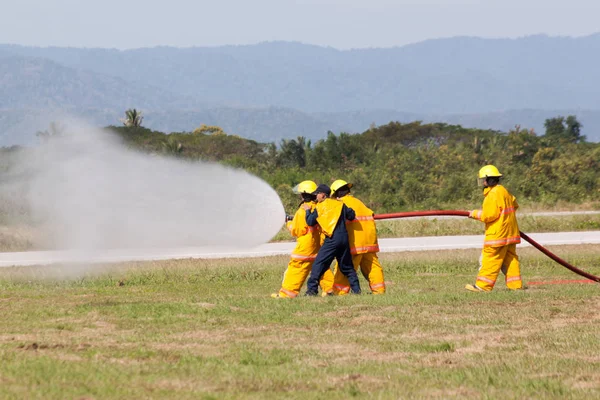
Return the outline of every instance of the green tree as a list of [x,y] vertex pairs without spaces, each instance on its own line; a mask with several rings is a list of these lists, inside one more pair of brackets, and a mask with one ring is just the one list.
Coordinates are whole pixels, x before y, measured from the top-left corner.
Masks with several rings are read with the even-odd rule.
[[566,127],[568,138],[572,139],[570,141],[574,143],[584,142],[586,138],[581,134],[581,130],[583,126],[578,120],[577,122],[576,116],[571,115],[567,117],[566,121],[567,129]]
[[304,168],[306,165],[306,150],[310,148],[311,144],[310,140],[307,142],[305,137],[301,136],[296,139],[287,140],[283,139],[281,142],[281,148],[278,159],[278,164],[281,166],[287,166]]
[[521,162],[530,165],[534,156],[537,152],[539,147],[539,140],[533,129],[523,129],[517,124],[514,129],[512,129],[508,132],[507,143],[507,147],[510,152],[513,162]]
[[143,118],[142,112],[137,110],[138,109],[132,108],[134,109],[129,109],[125,111],[125,118],[119,120],[127,127],[141,127]]
[[164,153],[170,155],[177,157],[181,156],[183,150],[183,146],[181,142],[177,140],[174,136],[169,135],[162,143],[162,148]]
[[583,126],[580,122],[577,121],[576,116],[570,115],[566,119],[562,116],[546,119],[544,125],[546,130],[545,137],[547,139],[552,143],[560,142],[571,143],[585,142],[585,136],[581,136],[581,130]]

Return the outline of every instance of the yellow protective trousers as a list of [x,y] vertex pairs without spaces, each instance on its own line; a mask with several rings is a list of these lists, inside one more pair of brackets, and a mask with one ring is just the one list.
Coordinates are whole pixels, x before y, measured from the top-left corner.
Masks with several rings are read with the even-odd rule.
[[489,291],[493,290],[495,283],[500,271],[503,272],[506,278],[506,286],[510,289],[522,289],[522,283],[519,260],[516,251],[516,244],[510,244],[502,247],[484,247],[482,251],[481,267],[480,267],[476,281],[476,285],[484,291]]
[[[352,257],[353,264],[356,271],[358,271],[359,267],[364,277],[368,280],[370,288],[373,294],[385,294],[384,272],[378,259],[377,253],[363,253],[354,255]],[[336,262],[333,275],[333,293],[339,295],[344,295],[348,294],[350,290],[349,281],[340,271]]]
[[[299,260],[291,258],[287,268],[284,274],[282,286],[279,292],[279,297],[294,298],[298,295],[308,276],[312,268],[314,260]],[[333,292],[333,281],[334,279],[332,271],[328,269],[320,280],[320,284],[322,291],[325,295],[329,294]]]

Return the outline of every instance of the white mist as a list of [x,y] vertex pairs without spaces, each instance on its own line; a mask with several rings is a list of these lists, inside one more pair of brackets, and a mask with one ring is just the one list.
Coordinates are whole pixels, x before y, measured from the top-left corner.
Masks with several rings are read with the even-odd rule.
[[49,139],[46,144],[35,149],[23,162],[27,164],[26,170],[34,169],[33,180],[29,182],[28,199],[34,219],[43,222],[43,228],[56,249],[98,250],[121,248],[164,248],[202,246],[252,247],[270,240],[280,229],[284,220],[284,209],[276,192],[264,181],[246,172],[207,162],[189,162],[153,155],[142,154],[125,148],[115,136],[74,121],[68,121],[68,135]]

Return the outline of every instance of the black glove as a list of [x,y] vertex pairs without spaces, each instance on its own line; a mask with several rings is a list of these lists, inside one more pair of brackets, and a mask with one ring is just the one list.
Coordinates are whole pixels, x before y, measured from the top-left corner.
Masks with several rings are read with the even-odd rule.
[[293,220],[294,216],[292,215],[288,215],[286,214],[285,220],[286,222],[291,221]]

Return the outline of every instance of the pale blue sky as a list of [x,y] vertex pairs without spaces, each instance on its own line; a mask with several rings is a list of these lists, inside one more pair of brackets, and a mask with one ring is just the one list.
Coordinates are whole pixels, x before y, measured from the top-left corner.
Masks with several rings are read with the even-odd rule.
[[248,44],[276,40],[295,41],[343,49],[354,48],[399,46],[428,39],[461,35],[488,37],[515,37],[543,33],[553,36],[584,36],[600,31],[600,0],[332,0],[119,0],[0,0],[0,43],[7,43],[42,46],[106,47],[123,49],[164,45],[183,47],[234,44]]

